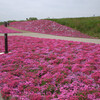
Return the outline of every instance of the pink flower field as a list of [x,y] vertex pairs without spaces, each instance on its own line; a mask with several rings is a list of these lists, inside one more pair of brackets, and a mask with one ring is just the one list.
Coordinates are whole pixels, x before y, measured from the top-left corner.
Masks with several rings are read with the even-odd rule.
[[[67,41],[63,40],[47,39],[28,37],[20,36],[9,36],[8,40],[9,42],[9,51],[12,53],[4,54],[0,55],[0,87],[1,93],[4,99],[7,100],[100,100],[100,44],[87,43],[79,42]],[[4,37],[0,36],[0,52],[4,52]]]
[[4,25],[0,25],[0,33],[20,33],[20,32],[6,28]]
[[40,33],[49,34],[61,36],[75,37],[86,38],[93,38],[85,34],[81,33],[80,32],[75,30],[71,28],[57,23],[49,20],[33,20],[35,21],[30,21],[18,22],[14,22],[10,23],[10,26],[15,28],[27,31],[35,32]]

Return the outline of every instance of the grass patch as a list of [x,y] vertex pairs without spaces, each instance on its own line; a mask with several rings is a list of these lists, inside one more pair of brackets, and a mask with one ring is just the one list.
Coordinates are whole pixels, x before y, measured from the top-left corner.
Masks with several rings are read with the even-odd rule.
[[74,18],[67,18],[53,19],[46,19],[49,20],[54,21],[60,24],[65,25],[72,28],[77,30],[81,32],[89,35],[93,37],[98,37],[100,40],[100,16],[98,17],[88,17]]

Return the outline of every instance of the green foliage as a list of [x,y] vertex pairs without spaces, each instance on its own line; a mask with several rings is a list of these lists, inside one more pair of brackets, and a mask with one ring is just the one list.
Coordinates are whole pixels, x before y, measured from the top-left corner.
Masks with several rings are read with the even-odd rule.
[[79,95],[79,100],[87,100],[87,96],[88,94],[92,94],[98,92],[99,94],[99,91],[97,90],[89,90],[85,91],[81,91],[76,94],[78,97]]
[[48,93],[46,92],[51,92],[53,94],[55,90],[53,86],[50,85],[47,87],[48,88],[43,91],[46,95]]
[[0,25],[3,25],[4,23],[5,22],[0,22]]
[[45,85],[46,83],[46,81],[42,81],[41,86]]
[[67,67],[70,71],[72,68],[71,66],[66,66],[66,69]]
[[65,25],[72,28],[76,30],[78,30],[83,33],[86,34],[87,34],[93,37],[97,37],[100,38],[100,16],[98,17],[88,17],[74,18],[68,18],[54,19],[46,19],[49,20],[54,21],[60,24]]
[[31,18],[26,18],[27,21],[36,20],[38,19],[35,17],[29,17]]
[[27,21],[25,20],[8,20],[9,24],[11,22],[16,22]]
[[57,94],[60,94],[61,93],[59,87],[56,91]]
[[10,23],[11,22],[16,22],[16,20],[9,20],[8,22]]

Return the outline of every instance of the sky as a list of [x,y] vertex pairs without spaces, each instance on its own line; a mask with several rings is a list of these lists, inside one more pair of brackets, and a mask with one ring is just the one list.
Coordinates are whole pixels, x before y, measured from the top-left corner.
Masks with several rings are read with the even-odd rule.
[[17,20],[25,20],[26,18],[33,17],[37,17],[38,19],[49,18],[62,18],[79,17],[89,17],[94,15],[96,16],[100,16],[100,0],[0,0],[0,21]]

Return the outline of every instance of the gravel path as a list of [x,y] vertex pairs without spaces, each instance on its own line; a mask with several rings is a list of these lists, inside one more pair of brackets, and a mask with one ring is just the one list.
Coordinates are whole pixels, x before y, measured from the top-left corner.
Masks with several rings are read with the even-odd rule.
[[0,95],[0,100],[3,100],[2,96],[1,98],[1,93]]
[[84,38],[68,37],[62,36],[51,35],[47,34],[35,33],[31,32],[18,29],[11,27],[7,27],[10,29],[22,32],[23,33],[18,34],[20,33],[16,34],[9,34],[12,35],[18,35],[29,36],[34,37],[43,38],[56,39],[66,40],[75,41],[86,42],[93,43],[100,44],[100,39],[96,39]]
[[[66,40],[75,41],[86,42],[93,43],[100,44],[100,39],[96,39],[84,38],[78,38],[70,37],[58,36],[45,34],[37,33],[10,33],[7,35],[12,36],[16,36],[14,35],[23,36],[29,36],[33,37],[44,38],[55,39]],[[0,36],[4,36],[4,34],[0,34]]]

